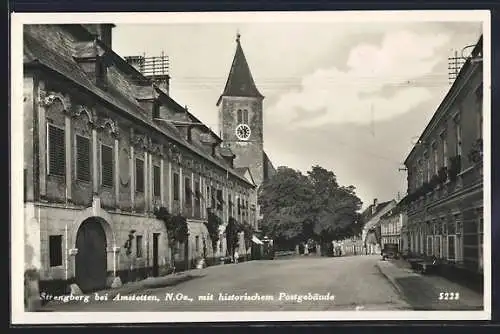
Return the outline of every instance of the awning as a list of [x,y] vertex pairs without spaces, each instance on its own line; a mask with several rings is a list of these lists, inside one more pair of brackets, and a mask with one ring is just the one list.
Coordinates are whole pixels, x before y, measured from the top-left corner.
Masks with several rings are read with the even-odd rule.
[[263,244],[263,242],[254,235],[252,237],[252,242],[256,243],[257,244]]

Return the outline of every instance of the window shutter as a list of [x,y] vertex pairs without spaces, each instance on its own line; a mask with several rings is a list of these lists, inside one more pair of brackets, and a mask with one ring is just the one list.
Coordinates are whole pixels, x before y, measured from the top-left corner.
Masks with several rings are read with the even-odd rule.
[[142,160],[138,159],[136,159],[136,191],[139,192],[144,192],[144,163]]
[[83,181],[90,181],[90,139],[77,135],[76,138],[76,157],[77,179]]
[[101,156],[102,178],[102,185],[112,187],[113,185],[113,148],[108,146],[102,145],[101,148]]
[[185,178],[184,183],[185,200],[185,204],[189,206],[192,202],[192,196],[191,183],[191,179],[189,178]]
[[161,188],[160,171],[160,167],[156,166],[153,166],[153,170],[154,186],[154,196],[161,196]]
[[180,185],[179,178],[179,174],[175,173],[173,175],[173,188],[174,186],[173,193],[173,199],[175,200],[179,200],[179,194],[180,188],[179,190]]
[[62,249],[62,235],[52,235],[50,236],[49,237],[49,258],[50,266],[52,267],[59,266],[63,264]]
[[49,174],[53,175],[64,176],[65,174],[65,131],[55,126],[49,125],[48,129],[49,131],[48,141],[49,159]]

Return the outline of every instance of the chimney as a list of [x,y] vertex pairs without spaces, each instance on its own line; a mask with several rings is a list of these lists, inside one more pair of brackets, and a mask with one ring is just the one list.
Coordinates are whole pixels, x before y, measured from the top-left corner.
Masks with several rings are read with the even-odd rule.
[[112,49],[112,29],[116,26],[113,24],[83,24],[84,27],[92,34],[98,37],[99,40],[105,44],[108,48]]
[[378,203],[378,199],[376,197],[373,202],[372,209],[372,215],[374,215],[375,214]]
[[169,59],[167,55],[162,51],[161,56],[157,57],[135,56],[129,56],[124,58],[125,60],[144,76],[154,82],[156,86],[160,89],[167,95],[169,95],[169,87],[170,77],[168,73],[169,71]]

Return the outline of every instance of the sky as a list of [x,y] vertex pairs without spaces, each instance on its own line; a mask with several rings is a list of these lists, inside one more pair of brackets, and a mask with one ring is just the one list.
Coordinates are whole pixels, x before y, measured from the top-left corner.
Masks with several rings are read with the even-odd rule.
[[241,43],[258,89],[264,96],[264,148],[275,166],[285,166],[305,172],[317,164],[334,172],[340,184],[354,186],[365,207],[371,204],[376,197],[380,202],[404,196],[406,189],[406,172],[402,169],[404,160],[450,87],[448,76],[448,59],[456,49],[460,53],[463,47],[476,43],[482,31],[480,22],[345,22],[215,23],[117,24],[113,32],[113,49],[122,57],[135,55],[160,56],[163,50],[170,59],[170,94],[179,104],[188,106],[189,110],[219,134],[216,103],[225,85],[236,47],[235,37],[238,31],[241,35]]

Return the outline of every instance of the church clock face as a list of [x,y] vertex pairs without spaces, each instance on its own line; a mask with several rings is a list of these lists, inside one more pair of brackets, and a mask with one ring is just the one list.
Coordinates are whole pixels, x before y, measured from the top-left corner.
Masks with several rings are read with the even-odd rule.
[[246,124],[239,124],[236,128],[236,135],[239,140],[243,140],[244,141],[248,140],[251,134],[251,132],[250,127]]

